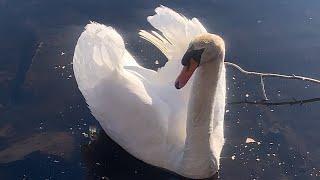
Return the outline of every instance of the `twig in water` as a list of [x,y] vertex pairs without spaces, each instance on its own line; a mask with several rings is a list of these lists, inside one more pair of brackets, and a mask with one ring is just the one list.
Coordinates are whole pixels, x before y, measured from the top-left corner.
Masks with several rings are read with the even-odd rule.
[[260,81],[261,85],[264,98],[265,101],[269,100],[268,99],[266,94],[265,87],[264,83],[263,76],[260,76]]
[[264,73],[251,71],[247,71],[243,69],[239,66],[236,64],[229,62],[225,62],[225,65],[231,66],[237,69],[241,72],[248,75],[252,75],[266,77],[273,77],[289,79],[293,79],[307,81],[314,83],[320,84],[320,80],[315,79],[307,77],[294,75],[285,75],[273,73]]
[[273,102],[268,101],[268,98],[266,93],[265,86],[263,78],[266,77],[272,77],[288,79],[301,80],[310,82],[318,84],[320,84],[320,80],[302,76],[291,75],[287,75],[272,73],[266,73],[250,71],[245,70],[238,65],[230,62],[225,62],[225,66],[226,65],[233,67],[237,69],[242,73],[246,74],[247,75],[260,76],[260,82],[264,99],[261,101],[246,101],[248,100],[241,101],[231,102],[227,104],[246,104],[265,105],[269,106],[274,105],[287,105],[302,104],[307,103],[316,102],[320,101],[320,98],[314,98],[301,100],[297,100],[295,99],[291,101]]
[[237,104],[246,104],[263,105],[270,106],[289,105],[293,105],[298,104],[303,105],[301,104],[316,102],[320,102],[320,98],[313,98],[309,99],[298,100],[286,101],[277,102],[261,101],[249,101],[245,100],[243,101],[239,101],[229,102],[228,104],[234,105]]

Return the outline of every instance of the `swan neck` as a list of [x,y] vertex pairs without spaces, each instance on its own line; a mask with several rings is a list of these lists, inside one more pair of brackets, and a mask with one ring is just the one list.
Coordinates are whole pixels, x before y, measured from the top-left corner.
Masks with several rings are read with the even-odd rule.
[[186,172],[198,173],[193,171],[195,171],[201,167],[206,167],[209,169],[205,170],[209,173],[214,173],[217,171],[218,165],[217,167],[218,162],[210,145],[211,139],[212,138],[214,115],[213,117],[214,104],[216,104],[214,101],[215,95],[219,81],[219,77],[221,74],[221,70],[223,66],[223,62],[214,61],[201,66],[200,65],[195,73],[188,105],[186,137],[185,144],[182,161],[182,169]]
[[190,98],[188,106],[188,116],[187,121],[190,122],[190,128],[201,126],[209,127],[208,125],[212,119],[213,102],[217,87],[219,79],[221,68],[222,63],[218,62],[211,62],[204,65],[205,66],[200,66],[196,72],[191,91]]

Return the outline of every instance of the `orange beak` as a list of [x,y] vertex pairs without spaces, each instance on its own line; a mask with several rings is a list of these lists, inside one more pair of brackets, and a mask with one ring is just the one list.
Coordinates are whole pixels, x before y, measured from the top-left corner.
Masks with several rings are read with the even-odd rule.
[[175,82],[175,86],[177,89],[181,89],[182,88],[186,85],[188,81],[191,77],[195,70],[196,70],[198,66],[198,62],[196,62],[192,57],[189,62],[189,65],[187,66],[183,66],[183,68],[180,73]]

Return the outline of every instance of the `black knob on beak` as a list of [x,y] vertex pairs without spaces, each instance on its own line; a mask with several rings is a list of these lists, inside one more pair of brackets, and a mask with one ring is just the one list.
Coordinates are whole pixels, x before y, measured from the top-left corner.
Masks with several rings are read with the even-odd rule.
[[176,81],[175,84],[176,89],[180,89],[179,82],[180,81]]

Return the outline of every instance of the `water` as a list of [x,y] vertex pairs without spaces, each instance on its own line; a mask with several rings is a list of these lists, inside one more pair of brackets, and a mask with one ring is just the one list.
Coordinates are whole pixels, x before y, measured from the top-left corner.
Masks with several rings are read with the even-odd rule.
[[[182,179],[180,177],[160,169],[145,164],[129,155],[103,133],[98,123],[90,113],[77,87],[73,74],[71,62],[76,42],[86,23],[92,20],[115,27],[123,35],[127,47],[141,64],[154,69],[163,65],[166,60],[156,49],[139,38],[137,34],[139,29],[152,29],[146,22],[146,17],[153,14],[154,8],[161,4],[166,5],[189,17],[198,17],[210,32],[217,33],[225,39],[227,48],[227,60],[236,63],[249,70],[301,75],[320,79],[319,71],[320,25],[319,1],[280,0],[260,1],[247,0],[239,1],[235,0],[163,1],[127,1],[77,0],[44,1],[0,0],[0,64],[0,179],[152,179]],[[228,105],[225,120],[225,130],[226,142],[222,155],[219,179],[318,179],[320,166],[319,115],[320,102],[299,105],[283,106]],[[318,85],[299,81],[272,79],[266,79],[266,92],[270,99],[274,101],[319,97]],[[258,78],[245,76],[234,69],[228,68],[228,102],[243,100],[261,100],[262,94]],[[96,141],[91,139],[89,127],[97,127]],[[256,143],[246,143],[246,138],[252,138]],[[160,64],[154,64],[157,59]]]

